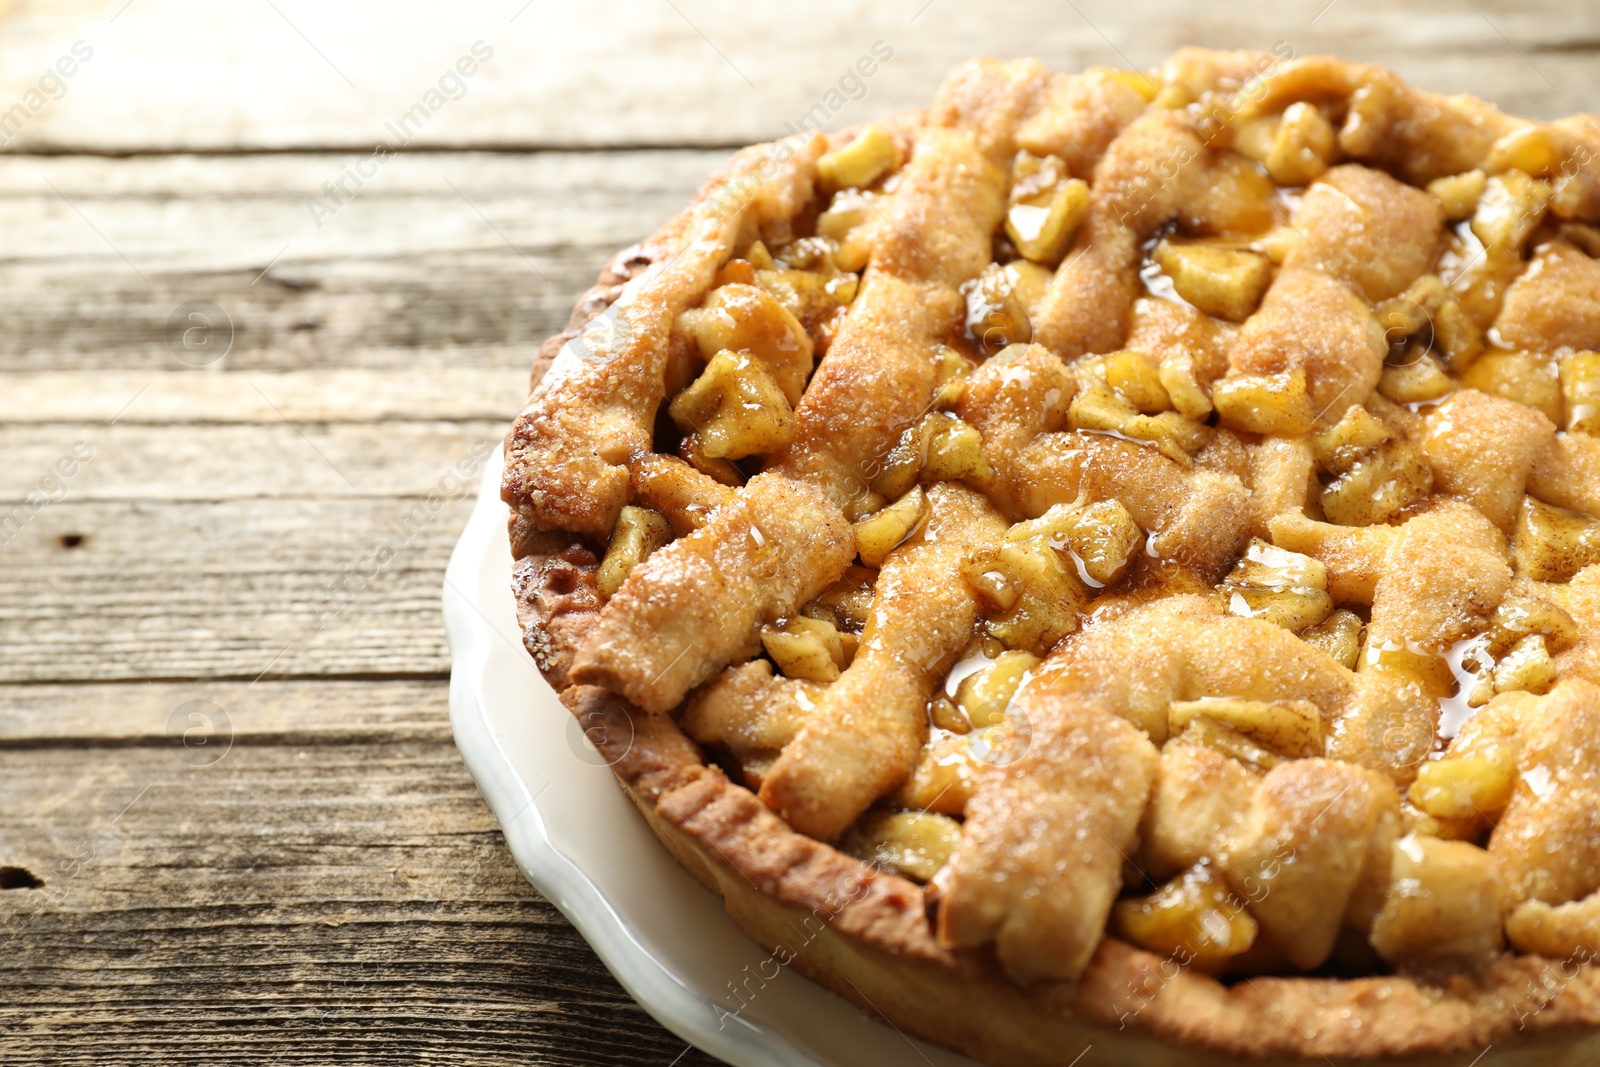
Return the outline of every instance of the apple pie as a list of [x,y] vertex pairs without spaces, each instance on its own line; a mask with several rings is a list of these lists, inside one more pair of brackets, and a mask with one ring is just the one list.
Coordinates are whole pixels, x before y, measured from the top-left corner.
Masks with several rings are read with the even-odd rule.
[[[738,152],[658,234],[618,255],[539,355],[531,397],[505,443],[515,591],[527,649],[661,839],[781,966],[791,966],[903,1029],[996,1065],[1149,1064],[1264,1062],[1589,1065],[1600,1061],[1600,437],[1600,120],[1520,120],[1474,98],[1421,92],[1381,67],[1279,53],[1181,51],[1157,70],[1054,73],[1035,61],[972,60],[949,75],[929,108],[832,134],[798,135]],[[762,981],[732,974],[719,1013],[737,1017]]]

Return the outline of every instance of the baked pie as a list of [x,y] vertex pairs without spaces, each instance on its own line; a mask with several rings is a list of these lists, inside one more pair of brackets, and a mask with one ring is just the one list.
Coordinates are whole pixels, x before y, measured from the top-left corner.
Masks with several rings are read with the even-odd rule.
[[[507,439],[504,483],[525,645],[665,844],[773,956],[910,1032],[998,1065],[1105,1063],[1343,1062],[1593,1064],[1600,1055],[1600,619],[1600,120],[1522,121],[1470,97],[1423,93],[1381,68],[1331,58],[1186,49],[1149,74],[979,59],[954,70],[927,111],[740,151],[660,233],[617,256],[539,357],[531,399]],[[755,989],[731,974],[724,1010],[735,1016]]]

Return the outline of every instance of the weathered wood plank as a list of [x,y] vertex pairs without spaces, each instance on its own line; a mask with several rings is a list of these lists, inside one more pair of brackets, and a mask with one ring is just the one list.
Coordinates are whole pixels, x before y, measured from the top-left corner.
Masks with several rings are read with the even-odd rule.
[[[685,1047],[632,1004],[562,917],[523,881],[447,736],[445,683],[288,686],[266,684],[202,687],[85,687],[77,696],[0,688],[0,705],[33,707],[32,720],[52,697],[81,717],[98,698],[123,703],[112,718],[160,741],[98,747],[0,742],[0,864],[41,884],[0,893],[0,1049],[14,1061],[76,1064],[358,1061],[377,1065],[425,1062],[524,1063],[671,1062]],[[185,763],[164,736],[164,703],[199,693],[234,712],[233,745],[209,766]],[[334,742],[324,729],[360,719],[375,727],[370,737]],[[679,1063],[716,1062],[691,1051]]]
[[[15,504],[41,485],[41,479],[79,441],[94,453],[67,482],[67,493],[72,499],[212,500],[275,496],[356,496],[390,498],[420,497],[440,489],[441,480],[463,463],[478,470],[488,449],[500,441],[520,402],[513,402],[504,418],[492,420],[332,423],[278,421],[259,424],[211,424],[67,423],[0,425],[0,453],[7,461],[0,469],[0,499]],[[143,400],[133,391],[112,395],[105,403],[135,407]],[[262,389],[268,399],[282,407],[280,399]]]
[[[448,368],[419,367],[404,373],[370,369],[231,373],[181,372],[13,372],[0,379],[0,424],[117,422],[121,424],[272,423],[506,421],[524,404],[528,389],[527,367],[490,368],[459,366]],[[531,353],[519,349],[515,356],[531,363]]]
[[340,156],[163,157],[140,159],[0,157],[0,231],[8,235],[0,257],[0,372],[188,370],[171,316],[185,301],[208,300],[221,308],[234,328],[231,351],[210,370],[284,370],[304,367],[437,369],[471,367],[525,371],[539,342],[565,325],[573,301],[615,251],[650,233],[680,207],[726,152],[647,152],[413,156],[391,162],[335,215],[312,221],[305,200],[356,158]]
[[61,502],[41,510],[0,553],[0,681],[65,681],[282,677],[331,675],[444,677],[450,665],[439,606],[445,563],[471,505],[468,493],[431,506],[426,499],[253,499],[181,503],[146,501]]
[[599,244],[619,247],[658,227],[729,151],[666,150],[662,151],[398,154],[347,194],[336,210],[313,212],[308,205],[364,157],[347,154],[244,155],[225,157],[165,156],[134,159],[10,156],[0,166],[0,222],[8,234],[3,261],[41,268],[116,259],[118,251],[141,270],[264,269],[289,244],[274,274],[292,281],[296,264],[355,259],[386,259],[435,253],[511,253],[506,241],[530,253],[571,246]]
[[590,246],[563,256],[558,269],[544,268],[551,284],[535,279],[520,258],[433,256],[420,252],[401,263],[347,262],[292,267],[288,284],[272,284],[271,276],[253,284],[263,265],[249,271],[152,273],[148,286],[120,265],[89,264],[55,273],[0,267],[0,373],[76,369],[113,372],[143,367],[155,372],[191,369],[172,349],[170,319],[182,303],[204,299],[221,307],[236,327],[232,350],[210,369],[225,371],[289,370],[308,367],[366,368],[389,371],[467,367],[527,370],[540,342],[565,325],[574,301],[624,242]]
[[719,1062],[685,1046],[628,998],[552,906],[528,902],[472,910],[359,907],[339,916],[314,908],[173,908],[102,921],[35,919],[28,929],[36,947],[1,979],[9,996],[0,1011],[0,1047],[17,1062],[79,1065],[269,1063],[284,1065],[462,1063],[490,1065],[646,1064],[700,1067]]
[[[345,743],[260,742],[250,733],[245,710],[240,710],[231,746],[215,750],[166,743],[108,748],[34,747],[2,756],[14,771],[0,781],[0,829],[9,866],[21,866],[61,892],[53,911],[85,915],[153,904],[313,906],[326,918],[362,902],[504,902],[528,899],[519,875],[506,864],[484,871],[482,862],[500,846],[493,822],[449,739],[390,740],[354,739]],[[446,691],[439,685],[424,707],[443,721]],[[0,914],[11,914],[20,898],[0,893]],[[214,692],[226,706],[238,684]]]
[[442,680],[349,681],[325,679],[263,680],[247,684],[194,680],[167,683],[131,684],[96,682],[0,686],[0,750],[43,747],[182,744],[173,736],[172,712],[191,700],[208,701],[223,709],[229,719],[229,737],[243,744],[312,744],[394,740],[446,742],[452,737],[445,709],[446,685]]
[[[392,195],[356,202],[262,276],[250,242],[305,218],[296,176],[324,172],[326,158],[0,161],[0,214],[9,239],[0,271],[0,367],[36,368],[0,376],[0,528],[0,677],[41,683],[0,687],[0,867],[39,875],[42,886],[0,891],[0,1055],[69,1064],[467,1060],[484,1063],[715,1062],[685,1048],[623,995],[569,925],[522,880],[453,749],[445,709],[448,658],[437,604],[445,561],[476,490],[481,460],[523,398],[533,346],[559,325],[604,258],[673,212],[711,163],[705,153],[657,153],[672,159],[609,187],[596,161],[579,160],[593,211],[536,234],[508,220],[573,181],[560,159],[426,160],[426,181],[397,164]],[[178,301],[199,298],[225,303],[238,328],[233,352],[203,370],[182,365],[167,344],[166,316]],[[185,764],[173,736],[194,699],[222,708],[231,746],[214,766]],[[41,481],[77,440],[96,449],[60,486]],[[67,497],[12,519],[25,492]],[[116,243],[108,248],[65,198]],[[693,160],[681,182],[671,160]]]
[[[547,0],[443,5],[356,3],[328,7],[303,0],[221,7],[202,0],[143,0],[119,14],[123,0],[24,0],[7,20],[0,41],[0,101],[18,101],[77,39],[94,50],[57,99],[41,98],[8,146],[11,151],[72,150],[118,151],[389,146],[501,147],[732,144],[768,139],[820,103],[830,126],[925,104],[949,67],[972,54],[1037,55],[1062,70],[1093,64],[1152,66],[1182,44],[1264,48],[1285,39],[1303,53],[1332,52],[1383,62],[1428,88],[1485,94],[1512,109],[1544,117],[1595,106],[1600,11],[1580,0],[1480,0],[1479,4],[1428,6],[1254,0],[1199,6],[1175,0],[1130,5],[1093,0],[1066,7],[1038,3],[997,8],[938,0],[862,6],[850,0],[821,0],[797,18],[789,9],[723,0],[627,0],[596,7]],[[480,39],[494,54],[472,77],[446,86],[457,99],[424,99],[452,65]],[[849,81],[833,103],[826,95],[878,40],[894,53],[859,89]],[[420,124],[395,134],[388,127],[421,102]]]

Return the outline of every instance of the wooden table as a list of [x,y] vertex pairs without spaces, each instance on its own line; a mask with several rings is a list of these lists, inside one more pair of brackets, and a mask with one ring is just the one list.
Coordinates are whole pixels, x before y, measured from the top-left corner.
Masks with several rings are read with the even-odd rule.
[[[895,54],[832,118],[837,125],[925,102],[945,68],[970,53],[1038,54],[1056,66],[1154,64],[1180,42],[1341,52],[1385,62],[1428,87],[1481,93],[1538,117],[1600,109],[1600,11],[1580,0],[1371,4],[1348,0],[1044,4],[816,2],[803,22],[751,3],[643,0],[607,4],[603,17],[550,1],[317,5],[308,0],[43,0],[15,5],[0,28],[0,366],[0,1051],[9,1063],[706,1063],[629,1001],[576,934],[520,877],[451,742],[439,594],[446,557],[469,508],[476,445],[497,439],[522,400],[530,357],[609,254],[665,219],[729,147],[781,133],[878,40]],[[472,76],[447,75],[480,42]]]

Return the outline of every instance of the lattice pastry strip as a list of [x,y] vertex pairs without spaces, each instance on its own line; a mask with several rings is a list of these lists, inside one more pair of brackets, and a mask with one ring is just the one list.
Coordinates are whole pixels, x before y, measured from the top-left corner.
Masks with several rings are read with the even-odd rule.
[[786,143],[747,150],[733,163],[728,181],[684,216],[676,253],[626,286],[607,314],[597,318],[560,352],[509,435],[503,495],[538,526],[607,537],[628,497],[628,460],[651,452],[652,429],[657,407],[664,398],[670,333],[678,315],[702,298],[745,227],[793,217],[809,199],[823,139],[813,138],[798,146]]
[[926,707],[935,687],[967,644],[980,609],[975,595],[962,583],[948,580],[976,550],[998,543],[1006,530],[1004,520],[982,495],[957,485],[940,483],[930,491],[926,525],[914,541],[890,557],[878,574],[873,604],[853,663],[825,692],[792,745],[785,748],[761,786],[761,798],[797,829],[826,841],[836,838],[874,801],[906,780],[927,735]]

